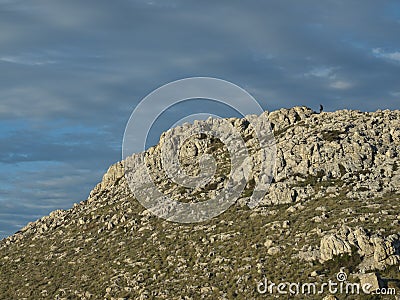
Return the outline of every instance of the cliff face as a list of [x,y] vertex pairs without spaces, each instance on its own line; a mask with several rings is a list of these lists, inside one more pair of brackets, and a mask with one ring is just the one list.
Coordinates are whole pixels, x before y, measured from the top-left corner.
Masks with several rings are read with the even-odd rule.
[[[380,111],[369,113],[346,110],[317,114],[304,106],[263,113],[259,118],[267,118],[273,128],[277,150],[274,178],[266,194],[256,208],[250,209],[246,206],[262,172],[260,151],[253,129],[245,119],[227,119],[244,139],[249,155],[248,164],[252,166],[251,175],[244,190],[236,203],[221,215],[205,222],[192,224],[172,223],[156,217],[140,205],[133,196],[123,174],[130,160],[111,165],[101,182],[90,193],[89,198],[66,211],[59,210],[30,224],[14,235],[0,242],[0,298],[17,299],[47,298],[52,299],[151,298],[178,299],[186,295],[188,299],[209,298],[258,298],[256,286],[265,277],[272,281],[309,282],[311,273],[316,281],[333,277],[339,266],[345,268],[348,274],[378,270],[395,284],[399,280],[397,271],[400,261],[399,213],[400,209],[400,111]],[[147,150],[146,161],[158,190],[181,203],[211,199],[223,188],[230,171],[230,157],[225,145],[217,138],[199,134],[194,136],[182,145],[179,159],[186,173],[196,175],[202,170],[198,158],[205,154],[212,155],[216,164],[215,175],[203,188],[185,188],[171,181],[162,169],[161,148],[167,137],[163,134],[158,145]],[[175,129],[177,135],[186,129],[182,127]]]

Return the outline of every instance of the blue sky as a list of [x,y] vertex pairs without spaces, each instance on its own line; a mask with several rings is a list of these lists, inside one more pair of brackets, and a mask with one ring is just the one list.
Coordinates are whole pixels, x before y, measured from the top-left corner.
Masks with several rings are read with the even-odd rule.
[[[122,139],[126,122],[137,103],[155,88],[174,80],[194,76],[210,76],[228,80],[244,88],[254,96],[267,111],[302,104],[317,109],[322,102],[328,111],[345,108],[369,111],[380,109],[398,109],[400,101],[400,8],[398,1],[252,1],[137,0],[117,1],[0,0],[0,238],[11,234],[26,224],[58,208],[68,209],[75,202],[84,200],[110,164],[120,160]],[[163,131],[163,124],[173,124],[172,115],[163,123],[158,124],[157,131]]]

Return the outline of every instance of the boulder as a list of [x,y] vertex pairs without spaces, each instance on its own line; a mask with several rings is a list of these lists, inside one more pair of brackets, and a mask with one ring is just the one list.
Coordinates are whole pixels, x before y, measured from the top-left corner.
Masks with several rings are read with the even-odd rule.
[[342,254],[348,253],[351,254],[351,247],[349,243],[345,240],[344,240],[340,237],[334,234],[330,234],[330,235],[325,236],[321,239],[320,248],[320,257],[321,261],[326,261],[331,259],[335,256]]

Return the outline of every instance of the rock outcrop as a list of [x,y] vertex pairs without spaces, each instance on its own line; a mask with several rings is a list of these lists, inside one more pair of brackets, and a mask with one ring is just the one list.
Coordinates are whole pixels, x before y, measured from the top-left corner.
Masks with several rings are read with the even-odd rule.
[[325,236],[321,239],[320,252],[320,257],[322,261],[326,261],[331,259],[335,256],[342,254],[349,253],[351,253],[351,247],[349,243],[338,236],[334,234],[330,234]]
[[106,173],[104,174],[101,182],[95,186],[95,188],[90,192],[89,199],[94,198],[92,197],[102,191],[106,191],[110,189],[109,188],[115,184],[117,184],[120,179],[124,177],[124,162],[119,162],[115,164],[111,166],[110,166]]
[[320,243],[320,260],[324,262],[334,258],[336,256],[344,254],[352,254],[352,245],[354,248],[354,252],[357,252],[363,259],[359,267],[360,271],[363,272],[371,270],[382,270],[391,265],[398,265],[400,262],[400,235],[394,234],[384,237],[379,234],[369,234],[361,227],[356,227],[354,230],[346,226],[337,233],[329,233],[323,236]]

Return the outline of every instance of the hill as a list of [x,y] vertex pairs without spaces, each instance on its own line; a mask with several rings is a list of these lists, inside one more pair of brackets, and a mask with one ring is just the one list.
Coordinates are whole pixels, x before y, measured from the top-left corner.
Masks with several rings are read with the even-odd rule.
[[[143,207],[134,197],[123,173],[130,159],[112,165],[101,181],[90,193],[88,199],[76,204],[69,210],[57,210],[35,222],[30,223],[18,232],[0,242],[0,299],[252,299],[273,297],[259,292],[265,279],[275,283],[316,282],[320,284],[336,279],[337,273],[345,274],[350,282],[358,282],[379,280],[380,287],[396,289],[400,295],[400,160],[400,111],[365,112],[346,110],[318,114],[305,106],[265,113],[258,118],[269,118],[277,146],[275,174],[267,193],[256,207],[251,209],[246,205],[257,183],[261,162],[254,130],[245,119],[227,119],[240,133],[252,158],[253,173],[239,199],[221,215],[200,223],[179,224],[158,218]],[[213,155],[217,167],[213,179],[203,188],[186,188],[173,183],[162,171],[161,148],[165,135],[161,136],[159,144],[146,151],[147,162],[159,190],[177,201],[187,202],[210,199],[223,188],[230,171],[230,157],[224,144],[214,137],[198,134],[189,139],[181,150],[180,162],[188,174],[199,174],[199,157],[204,154]],[[321,299],[323,295],[308,295],[309,299]],[[363,299],[377,299],[375,295],[363,295]],[[360,295],[349,295],[345,299],[359,299]],[[280,295],[284,300],[294,295]],[[340,300],[346,295],[337,294]]]

